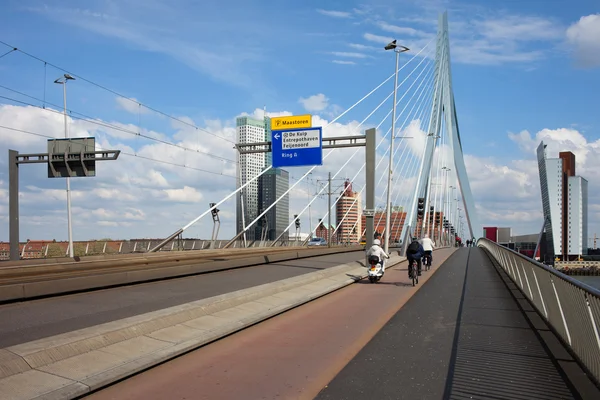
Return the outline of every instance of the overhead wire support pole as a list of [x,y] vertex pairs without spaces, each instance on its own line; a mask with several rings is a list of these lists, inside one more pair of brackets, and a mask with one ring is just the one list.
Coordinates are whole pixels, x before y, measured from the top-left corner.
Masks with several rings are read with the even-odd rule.
[[397,39],[385,46],[384,50],[393,50],[395,54],[395,70],[394,92],[393,101],[392,124],[390,140],[390,155],[388,171],[387,193],[386,216],[385,235],[384,250],[387,254],[389,250],[390,230],[391,208],[392,177],[394,162],[393,164],[395,130],[396,114],[397,85],[398,79],[398,74],[399,56],[401,52],[405,52],[409,50],[407,47],[397,45]]
[[[72,236],[72,224],[71,201],[70,176],[67,174],[66,181],[67,212],[68,236],[68,245],[69,257],[72,258],[74,257],[73,241]],[[63,85],[63,94],[64,116],[64,134],[66,139],[70,138],[69,137],[68,131],[67,110],[67,93],[66,89],[68,80],[76,80],[70,75],[65,73],[63,77],[57,78],[54,83]],[[66,159],[65,162],[69,162]]]

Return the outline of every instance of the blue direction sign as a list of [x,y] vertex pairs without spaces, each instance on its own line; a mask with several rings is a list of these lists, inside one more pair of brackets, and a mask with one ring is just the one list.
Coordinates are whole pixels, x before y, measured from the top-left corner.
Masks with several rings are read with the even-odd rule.
[[287,130],[282,130],[272,131],[272,142],[271,146],[272,152],[272,163],[275,168],[282,167],[309,166],[322,165],[322,127],[315,127],[313,128],[306,128]]

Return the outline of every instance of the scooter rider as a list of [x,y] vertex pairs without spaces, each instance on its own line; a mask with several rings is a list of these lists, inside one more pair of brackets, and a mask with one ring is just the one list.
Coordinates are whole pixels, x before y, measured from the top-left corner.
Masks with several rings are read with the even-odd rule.
[[426,233],[420,242],[423,248],[424,252],[424,256],[428,256],[430,260],[431,264],[433,261],[432,254],[433,250],[435,247],[435,243],[430,239],[428,234]]
[[373,244],[367,251],[367,259],[371,256],[377,256],[382,266],[382,271],[386,271],[385,270],[384,258],[389,258],[389,256],[381,247],[381,243],[379,239],[375,239],[373,240]]
[[[414,261],[418,262],[417,263],[418,269],[418,276],[421,276],[421,261],[424,254],[424,250],[422,245],[421,245],[415,236],[412,241],[408,246],[406,251],[406,255],[409,265]],[[410,276],[410,267],[409,270],[409,279],[413,277]]]

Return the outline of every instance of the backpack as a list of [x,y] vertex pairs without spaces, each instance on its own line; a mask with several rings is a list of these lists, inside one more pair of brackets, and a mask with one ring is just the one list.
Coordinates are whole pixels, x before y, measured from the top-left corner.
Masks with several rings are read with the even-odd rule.
[[411,254],[415,254],[419,252],[419,248],[420,248],[419,242],[415,241],[409,245],[407,249],[407,253]]

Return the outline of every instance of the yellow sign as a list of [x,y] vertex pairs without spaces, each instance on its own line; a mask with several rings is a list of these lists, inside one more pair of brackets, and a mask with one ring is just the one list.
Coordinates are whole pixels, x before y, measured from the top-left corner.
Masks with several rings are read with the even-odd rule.
[[271,118],[271,130],[283,130],[301,128],[308,128],[312,127],[312,115],[308,114],[307,115],[276,117]]

